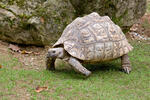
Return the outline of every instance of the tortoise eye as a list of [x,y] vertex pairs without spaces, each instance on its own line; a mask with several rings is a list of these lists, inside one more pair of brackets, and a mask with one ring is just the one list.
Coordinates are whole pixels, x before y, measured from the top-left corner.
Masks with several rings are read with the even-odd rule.
[[55,53],[57,51],[52,51],[52,53]]

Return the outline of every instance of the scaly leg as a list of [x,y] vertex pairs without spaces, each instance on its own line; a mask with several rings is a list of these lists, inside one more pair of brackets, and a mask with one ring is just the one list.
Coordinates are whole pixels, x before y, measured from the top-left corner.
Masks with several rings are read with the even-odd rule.
[[88,76],[92,73],[91,72],[81,65],[81,63],[75,58],[71,57],[67,60],[68,62],[76,72],[78,72],[86,76]]
[[131,69],[131,65],[129,60],[129,56],[126,54],[122,56],[121,59],[121,63],[123,71],[127,73],[128,75],[130,73]]

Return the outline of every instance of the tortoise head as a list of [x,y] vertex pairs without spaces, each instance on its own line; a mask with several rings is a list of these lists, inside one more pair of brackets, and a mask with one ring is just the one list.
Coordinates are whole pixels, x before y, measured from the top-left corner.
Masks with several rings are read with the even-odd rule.
[[64,56],[64,48],[59,47],[57,48],[50,48],[48,51],[48,52],[47,56],[51,58],[58,58],[62,59]]

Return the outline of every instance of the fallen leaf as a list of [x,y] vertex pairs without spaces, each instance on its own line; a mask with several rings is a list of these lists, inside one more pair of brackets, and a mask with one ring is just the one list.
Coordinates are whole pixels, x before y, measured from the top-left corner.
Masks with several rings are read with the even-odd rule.
[[35,91],[38,93],[45,90],[48,90],[48,87],[42,87],[38,86]]
[[32,52],[36,55],[39,55],[41,53],[39,52]]
[[45,21],[43,20],[45,19],[41,17],[40,20],[43,24]]
[[2,68],[2,65],[0,65],[0,68]]
[[21,53],[22,54],[31,54],[33,52],[31,51],[22,50]]
[[13,51],[18,52],[20,52],[20,48],[16,45],[10,44],[8,48]]

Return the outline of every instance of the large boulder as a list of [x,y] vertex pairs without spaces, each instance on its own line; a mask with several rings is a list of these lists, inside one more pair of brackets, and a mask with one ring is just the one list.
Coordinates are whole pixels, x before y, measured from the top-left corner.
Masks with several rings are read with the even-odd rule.
[[50,45],[50,44],[55,42],[59,37],[66,25],[70,23],[74,18],[74,9],[71,4],[69,0],[3,0],[1,1],[0,2],[0,39],[11,42],[22,44],[27,44],[40,45],[38,46],[45,45]]
[[146,0],[70,0],[76,11],[77,16],[81,16],[85,14],[88,14],[94,11],[99,13],[101,16],[106,15],[107,15],[117,24],[122,28],[124,32],[128,31],[129,28],[142,16],[143,16],[146,10]]
[[78,16],[82,16],[86,14],[88,14],[94,11],[99,13],[101,16],[106,15],[110,16],[111,19],[117,24],[122,27],[123,31],[124,31],[128,30],[130,26],[131,26],[145,13],[146,1],[147,0],[1,0],[0,3],[0,39],[11,42],[22,44],[27,44],[40,45],[38,46],[45,45],[50,45],[54,43],[59,37],[66,26],[68,24],[74,19]]

